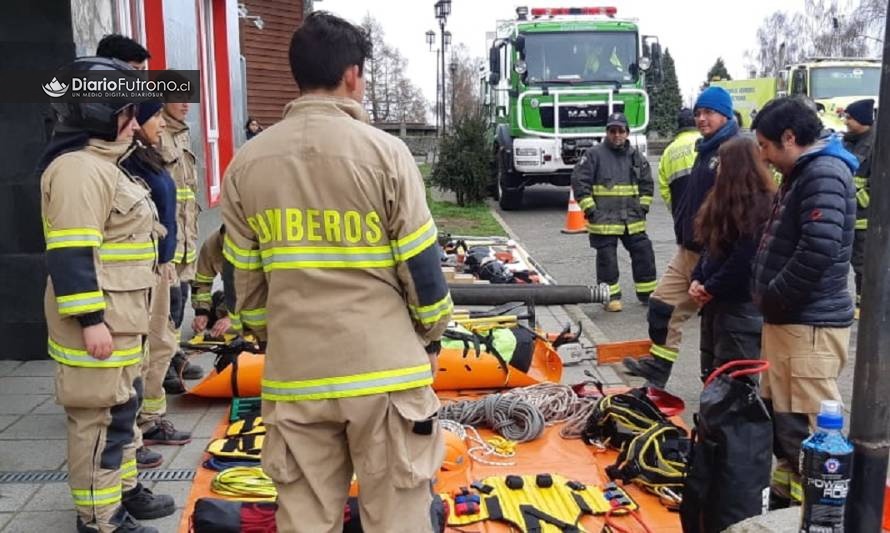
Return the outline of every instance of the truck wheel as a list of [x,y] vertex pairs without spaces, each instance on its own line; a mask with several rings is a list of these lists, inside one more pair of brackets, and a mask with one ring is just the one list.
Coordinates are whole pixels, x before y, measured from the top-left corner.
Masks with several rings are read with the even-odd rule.
[[499,194],[499,206],[506,211],[517,210],[522,209],[524,189],[520,188],[516,189],[500,189]]
[[499,175],[497,162],[499,153],[495,152],[489,165],[490,169],[490,179],[486,189],[489,195],[495,200],[499,200],[500,196]]
[[503,210],[507,211],[521,209],[524,190],[521,186],[517,186],[518,184],[514,173],[507,171],[504,167],[501,157],[498,157],[498,174],[497,178],[499,206]]

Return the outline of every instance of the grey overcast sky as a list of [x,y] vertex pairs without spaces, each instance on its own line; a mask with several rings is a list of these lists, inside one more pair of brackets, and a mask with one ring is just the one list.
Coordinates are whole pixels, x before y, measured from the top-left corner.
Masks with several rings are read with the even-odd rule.
[[[515,17],[515,6],[544,7],[572,7],[605,5],[618,7],[618,17],[638,19],[640,32],[658,36],[663,47],[669,48],[676,63],[680,86],[685,102],[695,96],[710,67],[718,56],[723,57],[733,78],[745,78],[744,51],[754,48],[756,31],[763,19],[777,10],[796,11],[803,9],[804,0],[745,0],[739,3],[722,0],[614,0],[610,1],[552,0],[526,1],[516,0],[452,0],[452,14],[448,20],[447,28],[453,35],[454,43],[466,43],[474,56],[487,57],[484,34],[495,30],[497,20]],[[439,28],[434,15],[434,0],[315,0],[315,9],[329,11],[357,23],[368,13],[381,22],[388,43],[398,48],[408,61],[408,75],[414,83],[420,86],[430,101],[434,100],[436,80],[435,55],[425,43],[425,31]]]

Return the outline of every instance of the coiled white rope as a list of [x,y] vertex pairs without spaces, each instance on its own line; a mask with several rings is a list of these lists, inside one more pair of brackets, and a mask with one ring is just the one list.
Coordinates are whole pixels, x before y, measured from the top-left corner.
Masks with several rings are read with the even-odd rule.
[[526,442],[539,437],[546,425],[565,423],[559,434],[564,438],[579,438],[589,416],[597,400],[591,397],[579,397],[569,385],[542,383],[526,387],[513,389],[503,393],[491,394],[477,400],[462,400],[445,404],[440,411],[440,418],[453,420],[463,425],[491,428],[505,438],[519,442]]

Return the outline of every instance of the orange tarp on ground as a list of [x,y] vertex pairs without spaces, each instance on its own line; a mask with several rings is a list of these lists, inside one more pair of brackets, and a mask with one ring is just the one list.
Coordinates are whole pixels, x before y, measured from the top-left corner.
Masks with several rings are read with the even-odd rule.
[[[561,424],[546,428],[540,438],[530,442],[519,444],[516,448],[516,456],[509,460],[515,462],[515,466],[489,466],[474,461],[470,469],[460,472],[440,472],[436,487],[438,492],[448,492],[490,476],[520,475],[545,473],[559,474],[568,479],[579,481],[587,485],[601,486],[609,482],[604,469],[615,462],[618,453],[611,450],[599,453],[579,439],[563,439],[559,434]],[[630,495],[640,506],[639,514],[653,532],[678,533],[682,531],[678,514],[669,511],[659,503],[658,499],[632,485],[624,487]],[[210,492],[210,484],[216,473],[199,466],[180,524],[180,533],[187,533],[191,514],[198,497],[220,497]],[[461,532],[492,533],[517,531],[506,524],[488,521],[459,527]],[[603,517],[584,516],[579,524],[589,532],[598,533],[602,529]],[[630,517],[616,517],[616,523],[631,532],[643,532],[642,528]],[[229,419],[225,416],[214,434],[214,439],[223,436]],[[440,393],[444,401],[457,398],[468,399],[455,393]],[[495,436],[492,431],[480,430],[481,436],[486,439]],[[448,527],[447,531],[459,531]]]

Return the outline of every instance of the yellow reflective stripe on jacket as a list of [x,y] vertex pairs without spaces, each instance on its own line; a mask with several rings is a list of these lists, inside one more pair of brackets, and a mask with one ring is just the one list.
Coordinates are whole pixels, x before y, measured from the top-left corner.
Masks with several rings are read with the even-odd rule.
[[318,247],[301,246],[297,247],[279,247],[261,250],[262,268],[266,271],[309,268],[378,268],[391,267],[395,265],[392,248],[388,246],[328,246]]
[[120,469],[120,477],[122,480],[127,479],[134,478],[138,475],[137,467],[137,463],[136,459],[133,459],[122,463]]
[[142,407],[144,412],[149,413],[158,413],[166,411],[166,397],[165,395],[158,398],[152,398],[146,397],[143,399],[143,403]]
[[85,350],[66,347],[59,344],[50,338],[48,341],[48,352],[51,357],[58,362],[70,366],[99,368],[110,367],[121,367],[139,363],[142,359],[143,347],[140,346],[112,351],[112,355],[108,359],[102,360],[94,358]]
[[642,220],[628,224],[627,225],[627,230],[629,234],[633,234],[640,233],[646,231],[646,220]]
[[866,230],[868,227],[868,220],[866,219],[857,219],[855,223],[855,229],[858,230]]
[[241,309],[240,316],[243,323],[249,327],[265,327],[267,323],[266,308],[258,308],[254,309]]
[[417,388],[431,384],[433,379],[429,363],[418,366],[360,374],[298,381],[288,381],[262,380],[262,399],[270,401],[299,401],[356,397]]
[[180,251],[174,253],[173,263],[182,263],[184,258],[186,263],[194,263],[197,259],[197,252],[194,250],[189,250],[187,254]]
[[416,256],[432,245],[435,244],[438,236],[437,229],[432,219],[430,219],[413,232],[406,236],[390,243],[392,248],[392,254],[397,261],[404,262]]
[[419,307],[410,305],[408,306],[412,317],[424,325],[433,324],[453,311],[453,306],[450,294],[447,294],[444,298],[433,304]]
[[263,268],[259,250],[251,250],[238,247],[230,238],[227,234],[224,239],[223,250],[224,257],[237,268],[241,270],[258,270]]
[[76,506],[85,507],[89,507],[109,505],[117,503],[121,501],[122,493],[122,486],[119,484],[112,487],[101,489],[71,489],[71,494]]
[[640,204],[644,206],[651,206],[652,200],[653,200],[652,196],[651,196],[645,195],[647,196],[640,196],[639,199]]
[[101,245],[103,239],[103,235],[100,231],[90,228],[73,228],[71,229],[57,230],[47,231],[45,237],[47,251],[48,250],[73,247],[97,247]]
[[71,315],[104,310],[106,307],[102,291],[92,291],[88,292],[60,296],[56,296],[56,301],[58,305],[58,310],[61,315]]
[[176,192],[177,194],[177,200],[180,201],[195,200],[196,198],[194,191],[191,188],[188,187],[184,188],[177,188]]
[[656,357],[666,360],[673,363],[677,360],[679,352],[660,345],[654,344],[650,348],[650,354]]
[[868,184],[868,179],[860,176],[854,176],[853,180],[854,184],[857,189],[861,189],[865,188]]
[[616,296],[614,295],[620,294],[621,291],[620,284],[616,283],[617,284],[613,284],[609,285],[609,292],[610,296]]
[[856,194],[856,196],[859,206],[863,208],[867,208],[870,203],[870,196],[868,191],[864,189],[859,189]]
[[653,292],[657,285],[657,281],[652,281],[648,282],[643,282],[635,283],[635,288],[636,292],[641,293],[646,293]]
[[585,196],[578,201],[578,205],[581,210],[585,211],[591,208],[595,207],[595,203],[594,199],[590,196]]
[[133,243],[105,243],[100,246],[99,251],[99,256],[102,261],[110,262],[115,261],[139,261],[154,260],[156,257],[156,247],[153,241]]
[[613,196],[617,197],[630,196],[635,196],[639,194],[639,189],[637,185],[616,185],[610,188],[602,185],[593,185],[592,192],[593,196]]
[[625,224],[595,224],[589,223],[586,225],[588,232],[600,235],[624,235],[626,228]]
[[212,294],[208,292],[202,293],[196,293],[192,295],[193,302],[208,303],[212,303]]
[[626,231],[630,234],[640,233],[646,231],[646,221],[644,220],[626,224],[622,223],[614,224],[597,224],[589,223],[586,225],[588,232],[600,235],[623,235]]
[[195,274],[195,281],[198,283],[211,283],[215,280],[215,276],[208,276],[199,272]]

